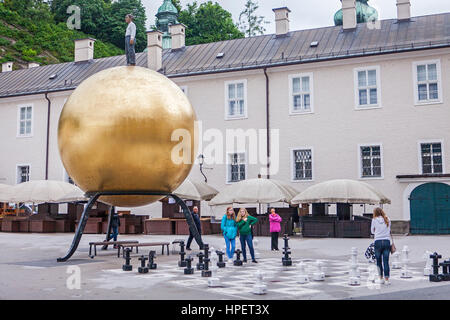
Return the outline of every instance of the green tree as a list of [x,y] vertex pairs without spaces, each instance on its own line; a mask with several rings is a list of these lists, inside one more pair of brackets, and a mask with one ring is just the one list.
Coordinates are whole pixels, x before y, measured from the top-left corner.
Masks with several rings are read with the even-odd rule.
[[239,29],[249,37],[258,35],[262,35],[266,30],[263,24],[268,24],[269,22],[265,20],[265,16],[260,16],[255,12],[258,10],[259,6],[258,2],[251,0],[247,0],[245,4],[244,10],[240,13],[239,20]]
[[178,11],[179,14],[182,10],[181,1],[179,0],[172,0],[173,5],[175,6]]
[[222,8],[218,3],[214,3],[210,1],[203,3],[199,6],[195,0],[192,4],[188,4],[186,9],[185,9],[180,12],[178,20],[187,26],[186,33],[186,44],[191,45],[214,42],[239,38],[243,38],[244,34],[240,31],[233,21],[231,13]]

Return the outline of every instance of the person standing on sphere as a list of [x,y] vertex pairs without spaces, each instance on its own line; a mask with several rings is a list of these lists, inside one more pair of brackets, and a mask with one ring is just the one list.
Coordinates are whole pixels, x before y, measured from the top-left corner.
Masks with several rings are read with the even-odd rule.
[[[192,217],[196,226],[201,238],[201,222],[198,213],[199,210],[197,206],[194,206],[193,208]],[[191,250],[190,246],[194,238],[194,237],[191,231],[189,229],[189,237],[186,246],[186,250]],[[201,250],[202,250],[201,246],[200,249]]]
[[134,66],[136,65],[135,58],[135,54],[136,32],[136,26],[133,22],[134,17],[130,14],[125,15],[125,20],[128,25],[125,36],[125,49],[127,62],[127,66]]

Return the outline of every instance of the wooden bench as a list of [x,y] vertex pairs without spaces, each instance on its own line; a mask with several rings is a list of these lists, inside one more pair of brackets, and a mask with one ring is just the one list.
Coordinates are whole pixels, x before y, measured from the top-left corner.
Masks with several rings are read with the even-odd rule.
[[162,255],[164,255],[164,248],[166,245],[167,249],[167,255],[170,255],[169,248],[170,243],[168,242],[155,242],[153,243],[142,243],[130,244],[132,243],[126,244],[119,244],[118,247],[118,252],[117,256],[120,257],[120,250],[125,251],[122,249],[126,248],[130,248],[131,249],[136,248],[136,253],[138,253],[138,248],[143,247],[161,246],[162,248]]
[[[130,240],[128,241],[110,241],[94,242],[90,242],[89,245],[89,257],[93,259],[97,254],[97,246],[119,245],[126,244],[135,244],[139,243],[138,241],[134,240]],[[94,247],[94,255],[92,255],[92,247]]]

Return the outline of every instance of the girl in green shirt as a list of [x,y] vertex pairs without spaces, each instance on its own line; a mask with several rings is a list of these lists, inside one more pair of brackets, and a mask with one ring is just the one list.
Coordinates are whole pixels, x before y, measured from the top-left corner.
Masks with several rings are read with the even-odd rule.
[[257,263],[255,257],[253,245],[252,241],[251,226],[257,223],[257,218],[250,216],[245,208],[241,208],[237,216],[236,221],[240,236],[240,241],[243,254],[243,262],[247,262],[246,249],[246,244],[248,245],[252,259],[252,263]]

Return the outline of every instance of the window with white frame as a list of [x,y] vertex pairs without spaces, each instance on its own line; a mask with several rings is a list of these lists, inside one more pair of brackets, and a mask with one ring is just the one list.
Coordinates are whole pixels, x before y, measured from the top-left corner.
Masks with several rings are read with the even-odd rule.
[[28,165],[21,165],[17,166],[17,184],[18,184],[29,181],[30,179],[30,166]]
[[32,120],[33,108],[30,104],[26,106],[19,106],[19,108],[18,113],[19,111],[18,120],[18,136],[20,136],[24,137],[32,135]]
[[435,143],[421,143],[420,146],[421,150],[422,172],[424,174],[432,174],[443,173],[443,160],[442,145],[439,141]]
[[427,63],[416,63],[414,68],[415,74],[415,83],[416,81],[415,92],[416,96],[415,99],[417,103],[439,102],[441,93],[440,92],[440,65],[438,61],[434,61]]
[[246,81],[236,81],[232,82],[226,82],[226,113],[227,119],[242,118],[246,117]]
[[308,180],[312,180],[312,149],[297,149],[292,151],[293,153],[293,180],[297,181]]
[[290,91],[291,98],[290,105],[291,113],[307,113],[312,111],[312,94],[313,96],[312,88],[312,84],[313,78],[312,74],[302,74],[298,75],[290,75]]
[[247,179],[246,178],[246,164],[245,153],[233,153],[228,155],[229,159],[228,160],[228,182],[236,182]]
[[356,93],[357,107],[361,108],[378,106],[380,102],[379,77],[379,67],[369,67],[371,68],[359,69],[355,69],[356,85]]
[[371,146],[360,146],[361,172],[361,178],[371,178],[382,177],[382,162],[381,145],[373,145]]

